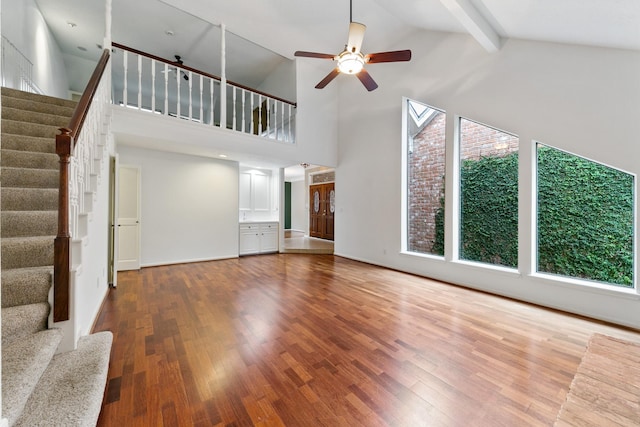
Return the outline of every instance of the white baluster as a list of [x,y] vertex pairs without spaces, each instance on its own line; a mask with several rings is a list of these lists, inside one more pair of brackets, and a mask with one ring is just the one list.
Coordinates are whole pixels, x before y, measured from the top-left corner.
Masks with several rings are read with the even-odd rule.
[[288,106],[288,122],[287,126],[288,130],[287,135],[288,133],[288,140],[289,142],[293,142],[292,133],[291,133],[292,113],[292,106],[290,103]]
[[138,109],[141,109],[142,105],[142,56],[138,54],[138,105],[137,103]]
[[189,96],[189,120],[192,120],[193,116],[192,115],[192,90],[193,82],[192,73],[190,70],[188,76]]
[[181,117],[181,89],[180,81],[181,79],[181,71],[177,66],[176,68],[176,72],[177,92],[177,118]]
[[267,123],[266,124],[266,138],[270,138],[271,129],[270,110],[270,100],[268,97],[265,101],[266,107],[266,115],[265,115]]
[[232,125],[232,129],[235,130],[236,130],[236,115],[237,117],[236,110],[237,110],[236,105],[236,88],[237,87],[233,86],[233,108]]
[[168,115],[169,110],[168,101],[168,90],[169,70],[168,65],[166,62],[164,65],[164,78],[165,82],[164,103],[164,109],[163,113],[164,115]]
[[209,79],[210,83],[210,124],[215,127],[214,116],[214,94],[215,82],[213,79]]
[[199,116],[200,122],[204,124],[205,122],[203,116],[203,77],[204,76],[200,75],[200,87],[199,85],[200,93],[200,111]]
[[262,119],[263,108],[262,101],[262,95],[258,94],[258,130],[257,135],[261,135],[263,130]]
[[285,104],[281,102],[280,104],[281,106],[281,120],[280,131],[281,139],[282,141],[286,141],[285,127],[285,121],[284,123],[285,117]]
[[156,112],[156,63],[155,59],[151,59],[152,75],[152,99],[151,106],[152,112]]
[[254,134],[254,125],[255,127],[254,120],[254,95],[255,94],[251,93],[251,99],[250,104],[251,114],[250,133],[253,134]]
[[241,121],[242,119],[242,125],[241,129],[244,134],[245,130],[245,108],[246,90],[244,89],[242,89],[242,100],[241,104],[242,110]]
[[128,80],[127,76],[128,70],[128,51],[124,50],[123,53],[124,76],[123,95],[123,105],[126,107],[128,104],[128,98],[127,94],[128,88],[127,89],[128,84]]
[[274,107],[273,111],[274,121],[274,137],[277,141],[278,137],[278,101],[274,100]]

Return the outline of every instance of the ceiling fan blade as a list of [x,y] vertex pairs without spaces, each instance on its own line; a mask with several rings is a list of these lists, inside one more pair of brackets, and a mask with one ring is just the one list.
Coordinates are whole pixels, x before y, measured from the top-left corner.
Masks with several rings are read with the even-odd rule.
[[294,56],[299,57],[319,58],[322,59],[334,59],[335,55],[331,54],[317,53],[315,52],[297,51],[294,54]]
[[363,24],[355,22],[350,22],[347,46],[347,50],[354,53],[356,52],[360,52],[363,41],[366,26]]
[[315,88],[320,89],[326,87],[328,83],[329,83],[340,73],[339,68],[335,68],[335,69],[331,71],[328,75],[315,86]]
[[378,86],[369,73],[364,69],[363,69],[358,73],[356,75],[358,78],[366,88],[368,91],[372,91],[376,89]]
[[365,62],[370,63],[398,62],[401,61],[409,61],[411,58],[411,50],[400,50],[398,51],[394,51],[374,53],[365,55]]

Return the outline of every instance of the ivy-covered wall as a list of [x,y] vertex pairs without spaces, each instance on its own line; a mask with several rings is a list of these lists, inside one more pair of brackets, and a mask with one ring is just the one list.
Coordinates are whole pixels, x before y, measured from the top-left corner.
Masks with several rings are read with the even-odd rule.
[[633,286],[633,226],[634,208],[633,203],[634,177],[629,174],[577,156],[538,144],[538,271],[628,286]]
[[[538,146],[538,271],[632,287],[633,279],[633,203],[634,177],[624,172],[542,145]],[[468,160],[463,163],[461,174],[462,184],[461,194],[463,210],[461,232],[461,258],[517,268],[517,225],[518,221],[517,152],[504,157],[486,157],[479,160]],[[436,241],[434,247],[444,251],[444,214],[442,206],[436,216]]]

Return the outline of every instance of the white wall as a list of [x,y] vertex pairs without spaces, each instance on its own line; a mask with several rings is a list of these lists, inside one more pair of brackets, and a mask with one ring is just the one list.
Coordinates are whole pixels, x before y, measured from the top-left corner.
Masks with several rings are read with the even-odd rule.
[[308,234],[307,219],[307,187],[304,180],[297,181],[291,182],[291,230],[303,231]]
[[287,59],[282,61],[279,65],[262,83],[257,89],[266,93],[272,94],[281,98],[294,102],[296,101],[296,86],[295,82],[296,78],[296,73],[295,62]]
[[[108,268],[108,257],[110,225],[109,220],[109,170],[110,152],[102,158],[100,177],[94,199],[93,207],[88,226],[87,238],[82,242],[82,267],[76,277],[76,283],[74,287],[74,302],[73,307],[77,326],[75,339],[91,333],[91,328],[96,320],[103,301],[109,289],[107,276]],[[113,143],[109,143],[110,149],[113,150]]]
[[[381,86],[375,92],[367,93],[356,79],[342,82],[340,88],[339,152],[336,179],[338,185],[335,254],[472,287],[640,328],[640,302],[637,295],[590,287],[555,279],[536,277],[534,259],[534,182],[533,177],[534,139],[636,174],[640,172],[638,135],[640,131],[640,52],[514,40],[508,40],[500,51],[490,55],[466,35],[417,31],[411,37],[398,42],[396,48],[412,48],[414,58],[408,63],[369,65],[368,70]],[[520,137],[520,207],[519,272],[508,272],[455,261],[451,244],[447,249],[447,260],[401,254],[401,161],[402,157],[401,122],[402,95],[447,110],[447,145],[452,149],[454,115],[462,115],[516,134]],[[447,155],[446,230],[450,237],[455,227],[453,159]]]
[[303,156],[297,159],[297,163],[303,162],[331,167],[335,167],[337,163],[338,117],[338,82],[342,76],[338,76],[335,81],[323,89],[315,89],[315,85],[331,71],[333,65],[328,61],[319,61],[315,59],[298,59],[296,61],[297,98],[298,102],[296,117],[296,142]]
[[69,83],[69,90],[81,93],[83,92],[91,76],[97,65],[97,61],[92,61],[81,57],[67,54],[64,54],[63,57],[65,66],[66,66]]
[[2,4],[2,34],[10,40],[33,64],[33,79],[38,87],[47,95],[63,98],[67,98],[69,85],[62,55],[58,46],[34,0],[4,0]]
[[222,259],[238,256],[238,163],[195,156],[157,151],[119,145],[117,150],[121,164],[139,165],[141,169],[141,265],[145,266],[204,260]]

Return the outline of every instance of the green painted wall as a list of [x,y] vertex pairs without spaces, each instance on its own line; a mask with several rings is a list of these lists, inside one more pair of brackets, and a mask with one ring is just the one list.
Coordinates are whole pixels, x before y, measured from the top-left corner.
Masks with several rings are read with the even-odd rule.
[[284,229],[287,230],[291,229],[291,182],[285,182],[285,194],[284,207],[285,211],[284,220]]

